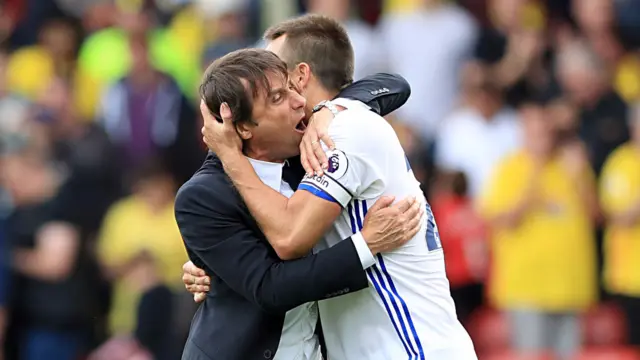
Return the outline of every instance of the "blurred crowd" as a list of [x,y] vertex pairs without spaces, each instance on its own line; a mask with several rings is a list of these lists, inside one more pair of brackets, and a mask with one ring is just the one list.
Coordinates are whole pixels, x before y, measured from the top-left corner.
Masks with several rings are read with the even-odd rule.
[[173,214],[174,191],[199,167],[206,151],[200,140],[197,88],[201,71],[214,59],[242,47],[261,46],[261,33],[269,25],[304,12],[322,13],[342,20],[351,37],[356,55],[355,79],[377,72],[401,73],[412,85],[412,96],[405,106],[389,117],[433,207],[445,251],[448,274],[459,317],[471,332],[482,360],[496,354],[512,360],[521,351],[572,360],[586,349],[610,350],[620,360],[631,346],[640,346],[640,0],[30,0],[4,0],[0,6],[0,343],[0,360],[88,359],[92,360],[177,359],[196,305],[181,285],[180,268],[187,258]]

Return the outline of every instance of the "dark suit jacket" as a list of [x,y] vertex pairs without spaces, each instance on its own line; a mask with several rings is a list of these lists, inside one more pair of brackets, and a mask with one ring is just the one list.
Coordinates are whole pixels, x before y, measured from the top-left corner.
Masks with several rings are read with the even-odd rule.
[[[209,154],[202,167],[178,192],[175,206],[176,218],[191,261],[212,276],[211,290],[195,315],[182,359],[195,360],[236,360],[269,359],[275,355],[280,338],[286,312],[304,303],[329,298],[365,288],[369,285],[352,241],[344,241],[325,251],[300,259],[286,262],[279,259],[224,172],[221,162],[214,154]],[[380,73],[346,88],[340,96],[361,100],[383,115],[394,110],[406,102],[410,93],[409,85],[400,77]],[[283,172],[284,178],[295,190],[304,172],[298,159],[291,159]]]

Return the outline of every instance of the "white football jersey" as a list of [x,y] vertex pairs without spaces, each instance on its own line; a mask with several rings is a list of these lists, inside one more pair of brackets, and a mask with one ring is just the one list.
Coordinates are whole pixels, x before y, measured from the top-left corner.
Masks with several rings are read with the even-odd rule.
[[325,175],[305,177],[299,187],[320,197],[340,204],[344,210],[318,246],[318,250],[329,247],[359,231],[362,227],[368,209],[383,195],[395,196],[396,201],[415,195],[426,206],[425,222],[418,234],[404,246],[392,252],[377,255],[377,263],[366,270],[370,286],[363,290],[318,302],[329,360],[387,360],[392,359],[441,360],[473,360],[477,359],[470,337],[458,320],[445,271],[444,257],[435,220],[392,127],[382,118],[360,102],[342,99],[333,101],[347,108],[335,117],[329,128],[329,135],[335,142],[336,150],[327,152],[329,167]]

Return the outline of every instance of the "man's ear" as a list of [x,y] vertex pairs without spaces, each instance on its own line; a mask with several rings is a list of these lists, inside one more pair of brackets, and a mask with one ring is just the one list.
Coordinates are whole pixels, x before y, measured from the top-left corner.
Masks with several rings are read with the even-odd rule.
[[311,71],[310,66],[306,63],[302,62],[302,63],[297,64],[293,72],[291,81],[294,83],[295,87],[301,91],[304,91],[308,85],[311,77]]
[[253,135],[252,132],[252,124],[247,122],[241,122],[234,125],[236,126],[236,130],[242,140],[247,140],[251,139]]

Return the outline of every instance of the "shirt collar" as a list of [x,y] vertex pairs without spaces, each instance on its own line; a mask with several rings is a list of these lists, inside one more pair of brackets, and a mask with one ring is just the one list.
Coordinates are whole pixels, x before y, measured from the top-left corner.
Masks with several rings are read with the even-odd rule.
[[256,172],[256,173],[262,181],[262,182],[276,191],[280,192],[280,190],[282,179],[282,174],[284,163],[275,163],[262,161],[249,158],[248,159]]

